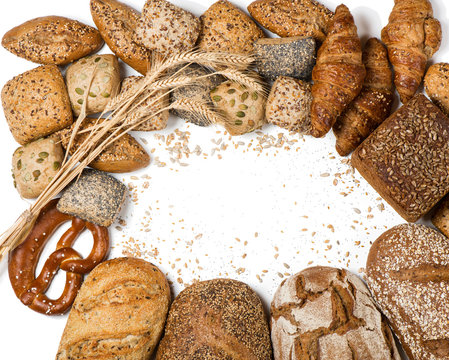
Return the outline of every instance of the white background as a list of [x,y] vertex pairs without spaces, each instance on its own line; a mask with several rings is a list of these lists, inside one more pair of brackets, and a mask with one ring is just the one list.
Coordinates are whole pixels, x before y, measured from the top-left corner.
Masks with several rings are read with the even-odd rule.
[[[331,133],[324,139],[301,138],[271,126],[263,127],[262,132],[276,138],[283,133],[291,142],[290,149],[271,147],[248,151],[248,144],[257,149],[262,133],[229,139],[219,127],[200,128],[172,118],[167,129],[156,134],[168,135],[176,129],[190,132],[189,148],[193,151],[198,144],[202,150],[202,155],[183,156],[179,163],[171,163],[168,146],[155,137],[156,133],[137,133],[135,137],[144,139],[147,151],[154,149],[151,165],[138,173],[117,176],[132,188],[127,204],[121,213],[122,223],[111,226],[110,231],[113,248],[109,257],[119,257],[126,253],[137,254],[159,266],[173,284],[172,288],[175,295],[192,281],[221,277],[231,277],[248,283],[261,296],[267,309],[275,290],[283,278],[311,265],[327,265],[348,268],[356,273],[362,271],[371,243],[386,229],[403,221],[357,173],[352,175],[351,170],[334,151],[334,137]],[[7,273],[7,261],[0,263],[0,359],[24,359],[47,360],[55,356],[67,316],[48,317],[34,312],[22,305],[12,292]],[[92,25],[88,0],[71,1],[51,0],[3,0],[0,4],[0,34],[25,21],[38,16],[59,15],[70,17]],[[1,184],[0,232],[6,230],[27,206],[14,189],[11,174],[11,157],[16,146],[2,113],[0,117],[1,154],[0,159]],[[380,30],[387,22],[394,0],[361,1],[347,0],[346,4],[353,13],[363,43],[371,36],[380,36]],[[13,55],[2,48],[0,52],[0,86],[12,77],[37,66]],[[435,15],[443,24],[443,43],[433,62],[449,60],[447,40],[449,7],[444,0],[432,0]],[[178,0],[175,3],[200,15],[214,1],[206,0],[186,1]],[[65,276],[59,274],[49,294],[58,298]],[[87,236],[81,238],[76,248],[86,255],[92,240]],[[145,0],[125,0],[140,11]],[[334,10],[339,1],[323,0],[323,4]],[[233,2],[245,9],[250,1],[236,0]],[[49,244],[44,256],[54,250],[54,241]],[[129,250],[130,238],[134,238],[132,247],[141,251]],[[157,166],[156,157],[168,166]],[[227,150],[212,150],[221,146],[227,144]],[[100,53],[111,53],[106,45]],[[124,66],[123,73],[133,73]]]

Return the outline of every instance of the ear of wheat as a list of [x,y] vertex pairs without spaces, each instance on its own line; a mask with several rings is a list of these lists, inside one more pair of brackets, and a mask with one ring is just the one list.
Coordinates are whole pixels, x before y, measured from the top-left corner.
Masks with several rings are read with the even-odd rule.
[[[223,117],[207,104],[187,99],[181,99],[166,107],[160,106],[161,99],[178,87],[191,85],[200,82],[202,77],[188,76],[181,76],[178,69],[194,63],[213,69],[221,69],[206,76],[220,74],[257,91],[263,93],[265,90],[259,78],[253,74],[244,70],[254,61],[254,57],[217,52],[206,52],[194,50],[176,55],[166,59],[154,58],[153,63],[147,74],[142,81],[134,85],[111,100],[105,111],[99,118],[105,117],[105,121],[97,121],[89,130],[85,139],[64,162],[56,176],[52,180],[30,208],[23,212],[12,226],[1,235],[0,242],[0,261],[27,236],[41,210],[49,201],[55,197],[72,181],[81,175],[84,168],[108,146],[125,134],[149,119],[168,109],[177,109],[187,111],[209,123],[220,124],[224,123]],[[85,117],[85,110],[76,122],[69,141],[69,150],[77,134],[82,121]],[[108,116],[104,116],[106,112],[110,112]]]

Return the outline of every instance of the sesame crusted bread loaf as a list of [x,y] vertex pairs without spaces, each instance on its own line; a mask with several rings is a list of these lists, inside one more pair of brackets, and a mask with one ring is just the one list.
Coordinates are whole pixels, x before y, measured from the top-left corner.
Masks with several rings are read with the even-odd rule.
[[428,212],[449,190],[449,119],[429,100],[423,94],[418,94],[382,123],[354,152],[351,159],[353,165],[360,173],[391,206],[407,221],[414,222]]
[[375,241],[370,250],[366,267],[368,284],[377,303],[388,319],[405,350],[411,360],[449,360],[449,239],[432,229],[423,225],[413,224],[401,224],[385,232]]
[[214,280],[198,282],[182,291],[173,303],[168,316],[165,334],[158,349],[156,359],[162,360],[272,360],[272,352],[268,326],[261,301],[255,292],[247,285],[238,281],[229,279],[214,279]]
[[100,49],[103,45],[103,41],[98,31],[94,28],[74,20],[58,16],[48,16],[34,19],[26,22],[8,31],[2,38],[2,46],[15,55],[40,64],[51,64],[62,65],[67,64]]
[[[150,157],[143,147],[127,132],[117,140],[103,150],[88,166],[98,170],[114,173],[122,173],[131,172],[146,167],[150,162]],[[80,126],[69,151],[71,156],[76,151],[89,135],[89,132],[81,132],[90,128],[96,124],[99,119],[86,118]],[[72,127],[64,129],[58,132],[61,139],[62,146],[67,149],[74,125]],[[104,136],[103,140],[112,133],[110,132]]]
[[124,202],[127,192],[126,186],[121,182],[106,173],[91,169],[85,169],[79,178],[75,179],[64,191],[57,205],[57,209],[63,213],[78,217],[84,220],[98,225],[107,227],[111,225],[117,217]]
[[154,265],[141,259],[131,258],[118,258],[99,264],[88,276],[82,286],[76,298],[69,316],[59,347],[56,360],[104,360],[109,359],[132,360],[149,360],[162,334],[171,297],[168,283],[162,272]]
[[288,76],[305,80],[310,80],[313,68],[316,62],[316,41],[311,37],[294,37],[290,38],[269,38],[259,39],[254,45],[255,53],[257,57],[257,69],[260,74],[267,79],[273,81],[280,76]]
[[275,295],[271,307],[271,332],[275,360],[282,360],[331,359],[346,360],[362,359],[367,360],[401,360],[395,344],[394,339],[385,319],[376,307],[368,289],[359,277],[341,269],[318,266],[306,269],[282,282]]
[[39,138],[49,135],[72,124],[73,120],[70,102],[64,80],[60,71],[56,65],[44,65],[36,68],[19,75],[6,83],[2,91],[2,103],[5,115],[7,121],[11,132],[16,141],[22,145],[26,144]]
[[122,2],[115,0],[90,0],[91,15],[94,21],[107,45],[121,60],[142,74],[146,73],[151,63],[151,52],[143,46],[136,43],[133,39],[134,33],[138,25],[140,17],[140,13]]
[[282,37],[303,36],[311,36],[321,42],[323,42],[329,29],[329,24],[333,17],[333,13],[323,5],[314,0],[258,0],[251,3],[248,7],[248,11],[256,21],[269,30]]
[[146,0],[138,26],[133,36],[133,40],[151,50],[156,51],[164,57],[192,49],[197,41],[201,28],[201,23],[199,19],[191,13],[165,0]]
[[228,1],[224,0],[219,0],[212,5],[201,17],[202,27],[198,43],[199,48],[206,51],[218,51],[242,54],[252,54],[254,41],[265,36],[262,31],[249,16]]

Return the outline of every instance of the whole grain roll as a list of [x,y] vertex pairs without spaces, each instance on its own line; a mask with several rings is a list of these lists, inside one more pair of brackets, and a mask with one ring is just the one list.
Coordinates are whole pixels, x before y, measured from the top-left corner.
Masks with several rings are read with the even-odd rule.
[[83,284],[76,298],[69,316],[59,347],[56,360],[97,360],[101,359],[140,360],[149,360],[158,342],[163,330],[170,301],[170,291],[168,283],[162,272],[154,265],[141,259],[131,258],[117,258],[98,265],[89,275]]
[[368,289],[359,277],[342,269],[318,266],[306,269],[290,277],[282,282],[275,295],[271,307],[271,325],[274,354],[276,360],[332,359],[344,360],[362,359],[367,360],[401,360],[391,332],[384,317],[376,307]]
[[230,279],[216,279],[199,282],[183,290],[174,301],[170,310],[164,337],[161,342],[156,356],[156,360],[271,360],[272,354],[268,326],[261,301],[255,292],[246,284]]

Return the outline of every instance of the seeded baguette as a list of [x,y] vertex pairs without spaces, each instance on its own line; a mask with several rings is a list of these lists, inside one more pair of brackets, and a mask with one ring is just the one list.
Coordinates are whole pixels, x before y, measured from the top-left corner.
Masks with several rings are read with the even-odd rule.
[[100,49],[104,43],[98,31],[94,28],[74,20],[58,16],[47,16],[30,20],[8,31],[2,38],[2,46],[15,55],[40,64],[49,64],[64,65],[87,55]]
[[141,14],[137,11],[129,6],[117,0],[90,0],[91,15],[94,21],[107,45],[120,59],[140,73],[145,75],[151,64],[151,52],[143,46],[136,43],[133,39],[134,33],[138,25]]
[[88,276],[82,286],[70,312],[59,347],[56,360],[97,360],[102,359],[139,360],[149,360],[163,331],[171,296],[168,282],[160,270],[152,264],[143,260],[134,258],[118,258],[99,264]]
[[425,214],[443,198],[449,191],[449,125],[449,119],[429,100],[423,94],[418,94],[388,118],[355,150],[351,158],[352,164],[379,194],[406,220],[410,222],[415,222]]
[[12,134],[15,139],[19,144],[23,145],[37,139],[51,134],[72,124],[73,121],[69,98],[64,80],[60,71],[56,65],[44,65],[36,68],[19,75],[6,83],[2,90],[2,103],[6,119]]

